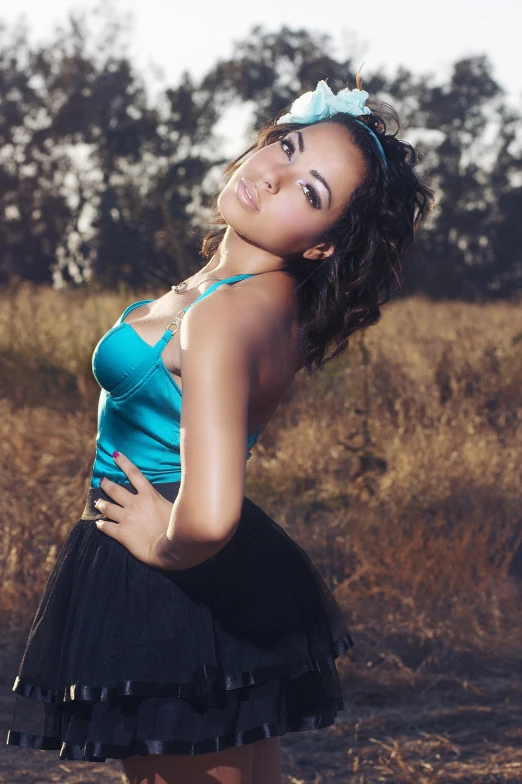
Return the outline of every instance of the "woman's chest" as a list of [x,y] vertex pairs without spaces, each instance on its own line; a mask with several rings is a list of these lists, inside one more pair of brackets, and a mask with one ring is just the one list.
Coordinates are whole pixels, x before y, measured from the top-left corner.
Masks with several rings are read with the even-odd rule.
[[143,344],[153,349],[159,345],[158,357],[181,388],[181,353],[180,334],[179,330],[167,333],[168,339],[161,342],[165,335],[167,327],[178,317],[182,320],[185,315],[182,310],[191,304],[191,297],[169,293],[154,301],[139,306],[122,319],[121,324],[133,332]]

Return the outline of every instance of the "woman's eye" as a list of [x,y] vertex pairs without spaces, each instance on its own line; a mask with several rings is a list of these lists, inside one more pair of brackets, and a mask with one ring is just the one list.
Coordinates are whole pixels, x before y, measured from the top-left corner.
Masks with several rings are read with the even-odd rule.
[[[303,181],[298,181],[301,186],[306,199],[314,209],[321,209],[321,200],[316,190]],[[280,146],[289,160],[295,152],[295,146],[292,140],[288,137],[284,137],[279,139]]]
[[321,209],[321,200],[315,189],[314,189],[305,183],[300,183],[304,194],[306,199],[307,199],[314,209]]
[[295,151],[295,147],[293,143],[289,138],[283,138],[279,140],[284,153],[290,159]]

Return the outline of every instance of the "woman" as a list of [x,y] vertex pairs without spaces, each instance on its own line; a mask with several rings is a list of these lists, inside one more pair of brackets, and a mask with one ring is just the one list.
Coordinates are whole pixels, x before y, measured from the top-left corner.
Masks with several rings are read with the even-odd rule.
[[15,684],[17,702],[7,743],[60,751],[61,758],[100,761],[121,758],[130,784],[204,784],[275,784],[280,781],[279,737],[287,732],[326,727],[333,723],[342,701],[334,659],[353,645],[338,606],[306,554],[257,506],[244,497],[245,460],[300,368],[310,374],[345,349],[352,333],[377,321],[420,221],[431,204],[431,192],[414,176],[414,149],[385,130],[384,111],[366,106],[368,94],[358,89],[332,93],[324,81],[298,99],[287,114],[260,130],[256,143],[227,169],[228,181],[217,201],[218,228],[204,239],[207,266],[157,300],[132,303],[96,347],[92,365],[101,391],[96,455],[86,509],[61,550],[38,609]]

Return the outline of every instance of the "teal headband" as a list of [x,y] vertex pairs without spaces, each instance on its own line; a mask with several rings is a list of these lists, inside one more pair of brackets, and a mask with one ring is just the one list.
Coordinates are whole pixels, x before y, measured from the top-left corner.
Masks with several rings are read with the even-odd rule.
[[374,131],[365,123],[358,119],[354,118],[357,123],[364,127],[373,138],[377,147],[379,153],[386,169],[388,165],[387,160],[382,145]]
[[325,81],[321,80],[314,91],[310,91],[303,94],[294,101],[289,112],[278,119],[276,124],[286,123],[309,124],[330,118],[339,113],[347,113],[354,117],[355,121],[364,127],[373,138],[380,156],[386,169],[388,165],[383,147],[374,131],[357,117],[367,115],[371,113],[365,102],[369,96],[368,92],[357,89],[350,90],[342,89],[335,95]]

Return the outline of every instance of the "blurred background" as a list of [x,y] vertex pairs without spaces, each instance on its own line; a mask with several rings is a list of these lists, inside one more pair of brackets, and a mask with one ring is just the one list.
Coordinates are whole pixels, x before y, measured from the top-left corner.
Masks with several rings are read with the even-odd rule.
[[[132,300],[156,296],[202,267],[199,245],[223,166],[247,146],[255,128],[325,77],[333,89],[352,85],[363,61],[363,87],[399,110],[403,135],[421,152],[420,172],[436,191],[436,204],[408,261],[402,291],[384,309],[380,324],[354,337],[347,352],[314,378],[299,377],[262,437],[248,465],[247,493],[304,545],[343,607],[357,646],[339,662],[347,706],[336,728],[284,738],[285,784],[500,784],[522,781],[521,589],[522,571],[522,126],[521,9],[504,0],[492,3],[457,1],[406,7],[379,0],[361,6],[303,0],[297,5],[190,2],[186,7],[150,0],[72,6],[65,0],[21,0],[15,5],[0,2],[0,489],[2,590],[0,596],[0,708],[7,727],[12,683],[39,598],[62,542],[81,513],[94,457],[98,389],[89,368],[94,345]],[[65,781],[81,784],[121,781],[119,764],[67,766],[55,756],[0,746],[0,782]]]

